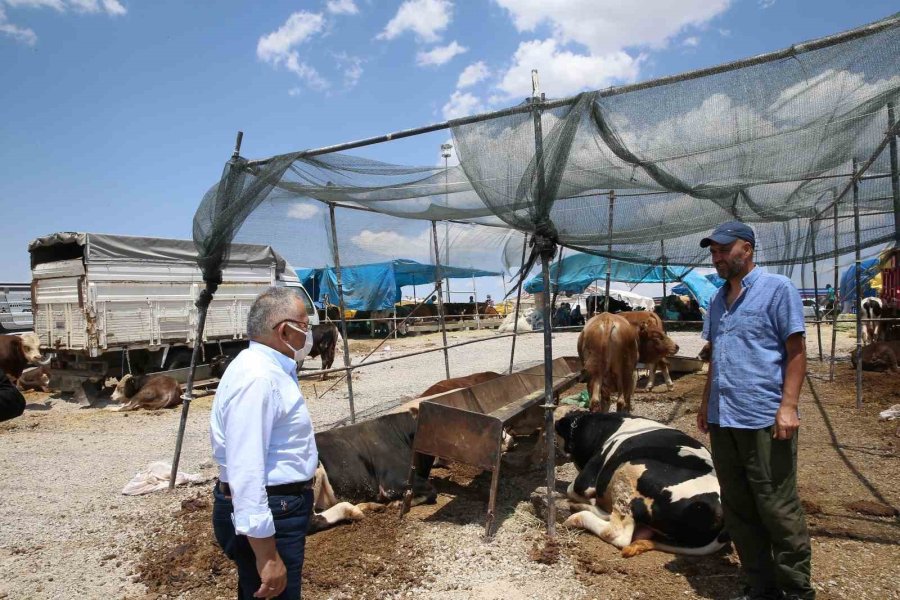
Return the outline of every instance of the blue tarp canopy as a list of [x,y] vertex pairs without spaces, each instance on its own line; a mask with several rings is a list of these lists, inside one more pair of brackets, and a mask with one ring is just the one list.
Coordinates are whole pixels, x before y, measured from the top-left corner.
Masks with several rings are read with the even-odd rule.
[[[861,288],[863,298],[876,296],[877,292],[869,284],[872,279],[879,273],[880,269],[878,257],[861,261],[861,270],[860,274]],[[856,299],[855,284],[855,278],[856,266],[852,263],[841,277],[840,284],[840,298],[842,303],[855,303]]]
[[694,297],[703,310],[707,310],[712,299],[717,291],[726,281],[713,272],[704,276],[692,271],[682,279],[682,283],[672,288],[672,293],[681,295],[688,294]]
[[[391,310],[401,298],[401,287],[435,282],[435,265],[419,263],[408,259],[398,259],[388,262],[346,266],[341,268],[345,307],[354,310]],[[316,269],[296,269],[297,275],[304,287],[318,304],[323,304],[326,294],[332,304],[338,304],[337,278],[335,270],[329,267]],[[489,276],[499,276],[501,273],[471,268],[441,266],[441,274],[443,278],[465,278]]]
[[[563,293],[581,293],[596,280],[606,279],[607,258],[583,253],[578,253],[566,257],[561,261],[554,261],[550,268],[551,288]],[[611,263],[611,280],[628,283],[659,283],[663,281],[663,267],[653,265],[630,263],[613,259]],[[665,281],[672,282],[681,280],[692,268],[686,267],[665,267]],[[543,291],[542,277],[538,275],[525,282],[525,290],[531,294]],[[558,276],[561,270],[562,276]]]

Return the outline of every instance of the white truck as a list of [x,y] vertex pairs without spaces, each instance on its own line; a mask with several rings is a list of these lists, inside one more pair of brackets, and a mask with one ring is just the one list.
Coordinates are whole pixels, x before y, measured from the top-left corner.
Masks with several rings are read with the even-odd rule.
[[[196,262],[197,253],[193,241],[86,233],[62,232],[35,239],[29,245],[32,275],[32,307],[35,333],[39,336],[42,351],[53,354],[51,386],[66,392],[87,392],[86,382],[98,383],[108,377],[120,377],[126,373],[167,371],[180,380],[185,380],[196,335],[198,310],[194,304],[205,285]],[[201,355],[204,364],[217,355],[233,356],[247,345],[245,319],[256,296],[271,285],[291,287],[306,304],[311,324],[319,323],[315,307],[290,265],[270,246],[233,244],[223,267],[223,280],[208,310]]]

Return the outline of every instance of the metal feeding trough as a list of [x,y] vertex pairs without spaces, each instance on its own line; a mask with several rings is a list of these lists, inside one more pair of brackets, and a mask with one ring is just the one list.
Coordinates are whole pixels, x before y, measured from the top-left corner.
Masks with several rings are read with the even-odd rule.
[[[409,509],[412,497],[411,484],[417,454],[449,459],[490,471],[492,476],[486,523],[486,536],[491,536],[495,517],[495,505],[499,478],[503,431],[505,426],[527,410],[534,407],[539,410],[544,398],[544,365],[540,365],[466,388],[462,388],[430,397],[420,403],[414,440],[409,485],[401,511],[401,518]],[[560,357],[552,362],[554,404],[558,402],[558,395],[578,382],[582,367],[577,357]]]

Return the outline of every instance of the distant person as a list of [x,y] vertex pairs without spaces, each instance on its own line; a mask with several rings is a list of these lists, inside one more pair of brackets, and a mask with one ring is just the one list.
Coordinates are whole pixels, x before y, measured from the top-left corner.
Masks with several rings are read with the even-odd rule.
[[582,326],[585,324],[585,320],[581,312],[580,305],[576,304],[572,311],[570,315],[570,321],[572,326]]
[[432,295],[427,301],[426,304],[434,304],[436,301],[436,296]]
[[469,296],[469,303],[475,303],[474,296]]
[[712,345],[707,381],[697,415],[698,430],[709,434],[713,461],[720,485],[725,524],[737,551],[747,583],[744,599],[815,599],[815,591],[810,582],[811,548],[804,512],[797,493],[797,455],[800,389],[806,372],[805,325],[801,297],[789,278],[764,272],[754,265],[755,235],[749,226],[736,221],[722,224],[699,243],[702,248],[709,248],[718,275],[726,280],[711,302],[702,337]]
[[301,596],[301,573],[304,561],[305,539],[313,506],[313,481],[318,462],[318,455],[311,418],[297,379],[297,364],[308,355],[313,345],[313,336],[304,304],[291,288],[272,287],[256,298],[248,314],[247,333],[251,343],[228,366],[218,387],[210,416],[210,435],[213,457],[219,468],[219,479],[214,489],[213,528],[216,539],[226,555],[237,564],[239,599],[272,598],[298,600]]
[[485,300],[486,307],[492,307],[494,306],[494,302],[492,299],[490,294],[489,293],[486,297],[486,302]]
[[6,373],[0,370],[0,421],[4,421],[12,419],[22,415],[26,406],[26,402],[22,394],[10,380]]

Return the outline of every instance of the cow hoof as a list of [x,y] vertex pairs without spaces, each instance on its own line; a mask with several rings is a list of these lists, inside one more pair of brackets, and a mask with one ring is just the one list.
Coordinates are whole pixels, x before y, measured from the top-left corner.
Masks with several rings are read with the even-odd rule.
[[356,521],[361,520],[365,518],[364,512],[358,506],[354,506],[348,510],[346,517],[349,520]]
[[674,387],[674,385],[668,385],[668,383],[666,387],[668,392],[669,392],[673,391]]
[[654,546],[651,540],[639,540],[632,543],[622,549],[621,555],[625,558],[630,558],[654,549]]

